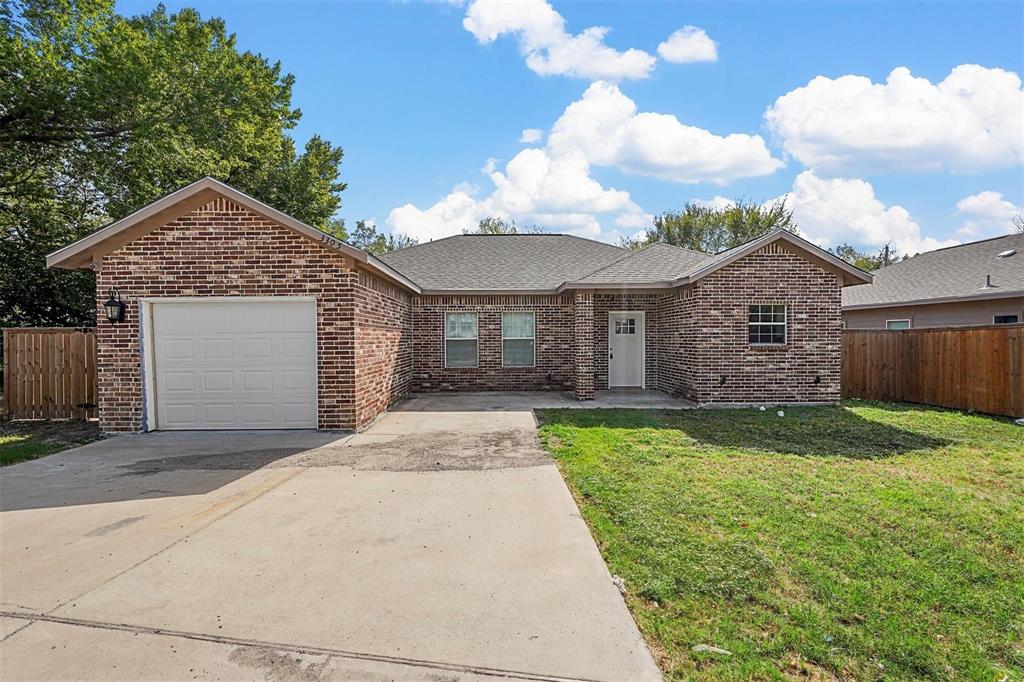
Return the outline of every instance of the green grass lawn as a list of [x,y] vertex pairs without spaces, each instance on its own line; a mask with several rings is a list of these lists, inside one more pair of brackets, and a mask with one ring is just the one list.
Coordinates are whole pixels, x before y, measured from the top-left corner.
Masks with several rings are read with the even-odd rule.
[[0,466],[3,466],[37,458],[90,442],[102,438],[96,422],[53,421],[2,421],[0,425]]
[[[899,404],[849,402],[840,407],[785,408],[785,417],[756,410],[635,411],[625,410],[540,410],[542,443],[555,457],[612,572],[625,580],[628,604],[667,676],[673,679],[923,679],[1024,680],[1024,429],[1007,420]],[[717,647],[731,654],[693,650],[701,644]]]

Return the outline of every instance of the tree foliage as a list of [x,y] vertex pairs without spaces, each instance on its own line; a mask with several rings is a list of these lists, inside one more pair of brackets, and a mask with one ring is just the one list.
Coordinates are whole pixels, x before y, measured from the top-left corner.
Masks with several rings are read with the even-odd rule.
[[300,152],[290,134],[302,114],[291,105],[293,77],[260,55],[240,51],[221,19],[205,20],[192,8],[170,15],[162,5],[146,15],[130,18],[117,15],[110,0],[4,0],[0,10],[0,325],[82,325],[94,320],[92,274],[45,269],[45,254],[205,175],[220,179],[316,227],[328,227],[346,185],[338,179],[343,150],[314,135]]
[[540,228],[534,225],[523,228],[517,225],[514,220],[497,217],[489,216],[480,220],[475,230],[464,229],[464,234],[536,234],[544,232]]
[[355,229],[348,237],[347,241],[354,246],[375,255],[379,255],[417,244],[417,240],[403,235],[378,232],[374,224],[368,221],[361,220],[356,223]]
[[841,244],[830,249],[831,253],[860,269],[867,272],[872,272],[892,263],[906,258],[895,251],[886,246],[876,252],[863,252],[848,244]]
[[687,202],[680,211],[667,211],[655,217],[652,229],[647,231],[645,238],[639,242],[626,240],[624,245],[634,248],[650,243],[663,242],[694,250],[712,254],[734,247],[756,238],[774,229],[783,229],[796,233],[797,229],[792,213],[781,200],[766,206],[740,199],[726,207],[718,207],[696,202]]

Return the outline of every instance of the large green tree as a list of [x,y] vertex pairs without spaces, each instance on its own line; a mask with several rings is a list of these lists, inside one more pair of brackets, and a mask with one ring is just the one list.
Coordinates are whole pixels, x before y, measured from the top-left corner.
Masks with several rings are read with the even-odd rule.
[[241,51],[221,19],[204,19],[192,8],[170,15],[161,4],[148,14],[130,18],[117,15],[110,0],[0,0],[0,283],[0,326],[90,324],[94,318],[92,274],[46,269],[44,255],[206,174],[223,180],[316,227],[329,227],[346,185],[338,179],[343,150],[314,135],[300,152],[290,134],[302,114],[291,103],[293,77],[260,55]]
[[783,229],[793,232],[798,231],[792,213],[781,200],[766,206],[741,199],[728,206],[718,207],[696,202],[687,202],[680,211],[668,211],[655,217],[652,229],[648,230],[645,239],[640,241],[627,241],[623,244],[634,248],[650,243],[663,242],[690,249],[713,254],[749,241],[773,229]]

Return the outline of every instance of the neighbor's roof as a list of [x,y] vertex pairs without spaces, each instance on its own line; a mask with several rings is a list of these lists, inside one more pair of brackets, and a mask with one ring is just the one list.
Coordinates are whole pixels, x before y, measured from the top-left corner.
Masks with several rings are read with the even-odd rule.
[[578,279],[630,254],[628,250],[604,243],[569,235],[547,234],[486,235],[465,234],[445,238],[408,247],[380,256],[384,262],[419,284],[424,293],[445,291],[476,292],[554,291],[565,282]]
[[[959,300],[975,300],[1024,295],[1024,234],[1015,234],[919,254],[878,270],[872,285],[850,287],[843,290],[843,309],[851,309],[895,306],[914,303],[938,303]],[[987,276],[991,276],[992,288],[985,288]],[[1011,251],[1017,252],[1002,258],[999,254]]]

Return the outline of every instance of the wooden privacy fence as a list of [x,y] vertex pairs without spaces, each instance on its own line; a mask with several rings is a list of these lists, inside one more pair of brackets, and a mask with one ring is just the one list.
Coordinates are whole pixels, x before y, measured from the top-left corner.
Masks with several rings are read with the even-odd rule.
[[92,328],[9,328],[3,330],[3,367],[5,415],[10,419],[88,419],[96,416],[96,340]]
[[1017,417],[1024,416],[1024,325],[1000,325],[981,327],[919,329],[893,331],[871,330],[843,330],[842,397],[912,402]]

